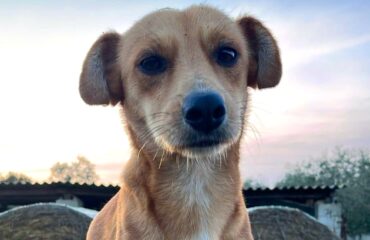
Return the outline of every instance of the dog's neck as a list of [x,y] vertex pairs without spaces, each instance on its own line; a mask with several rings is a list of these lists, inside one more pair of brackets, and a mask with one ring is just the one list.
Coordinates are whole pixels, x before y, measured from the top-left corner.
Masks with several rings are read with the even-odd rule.
[[[124,184],[135,184],[134,189],[140,189],[138,195],[146,197],[147,201],[141,203],[152,206],[149,209],[159,221],[164,232],[171,233],[177,233],[184,236],[188,236],[188,234],[195,234],[194,239],[208,239],[201,236],[215,236],[223,229],[213,229],[213,226],[221,226],[220,222],[227,220],[234,208],[234,204],[239,200],[241,184],[240,184],[238,164],[239,158],[238,150],[239,148],[239,143],[230,147],[225,154],[224,158],[219,157],[199,159],[188,159],[175,154],[168,154],[161,152],[149,153],[145,147],[134,149],[132,157],[127,165],[123,175]],[[138,182],[141,188],[137,188]],[[218,207],[222,205],[222,210]]]

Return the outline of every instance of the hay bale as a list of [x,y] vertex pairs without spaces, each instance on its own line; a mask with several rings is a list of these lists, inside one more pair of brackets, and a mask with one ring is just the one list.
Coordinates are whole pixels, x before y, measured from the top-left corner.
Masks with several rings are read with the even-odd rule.
[[74,240],[85,240],[87,230],[92,218],[86,214],[67,206],[53,203],[48,203],[44,204],[34,204],[15,208],[0,214],[0,239],[15,240],[25,239],[30,240],[51,239],[56,240],[60,239],[67,240],[69,239]]
[[336,235],[325,226],[312,217],[297,209],[282,207],[271,206],[267,207],[258,207],[249,209],[249,213],[252,226],[252,230],[255,240],[332,240],[341,240]]

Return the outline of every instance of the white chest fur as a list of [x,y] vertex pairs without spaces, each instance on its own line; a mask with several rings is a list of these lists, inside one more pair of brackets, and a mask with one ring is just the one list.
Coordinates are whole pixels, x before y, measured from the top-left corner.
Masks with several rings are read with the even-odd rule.
[[211,240],[216,239],[215,233],[212,229],[212,209],[214,199],[211,193],[211,189],[213,184],[215,184],[214,179],[213,173],[214,169],[210,168],[208,163],[200,163],[198,162],[189,167],[186,171],[182,172],[179,178],[181,186],[180,191],[179,197],[182,198],[185,207],[189,209],[196,209],[199,215],[198,224],[198,231],[193,234],[188,240]]

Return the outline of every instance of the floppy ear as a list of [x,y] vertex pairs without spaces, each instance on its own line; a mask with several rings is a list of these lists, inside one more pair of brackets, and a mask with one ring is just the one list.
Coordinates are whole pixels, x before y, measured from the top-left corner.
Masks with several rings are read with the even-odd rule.
[[102,104],[115,104],[123,99],[123,92],[118,63],[118,49],[121,37],[118,33],[111,32],[104,34],[98,38],[89,51],[85,59],[80,77],[79,91],[82,98],[87,104],[95,105]]
[[279,82],[282,74],[282,67],[280,58],[279,49],[275,40],[269,30],[259,21],[251,17],[243,17],[237,21],[242,30],[248,45],[249,53],[248,79],[247,80],[250,87],[262,89],[276,86]]

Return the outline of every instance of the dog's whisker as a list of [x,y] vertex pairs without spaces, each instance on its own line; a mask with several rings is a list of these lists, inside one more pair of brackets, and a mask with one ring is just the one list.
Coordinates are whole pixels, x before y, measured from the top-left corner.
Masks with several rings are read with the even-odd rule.
[[165,124],[158,124],[157,126],[155,125],[150,129],[149,129],[143,133],[140,137],[142,139],[146,139],[150,136],[156,137],[154,136],[159,135],[161,135],[157,133],[160,132],[161,132],[162,129],[166,130],[166,128]]
[[190,157],[186,156],[186,169],[187,173],[189,169],[189,158]]
[[139,159],[141,151],[142,151],[145,146],[147,142],[145,142],[139,150],[137,156],[137,161]]
[[176,161],[178,169],[180,169],[179,161],[179,157],[181,156],[177,155],[176,157]]
[[159,150],[159,149],[158,147],[152,161],[155,161],[157,155]]
[[158,169],[162,168],[161,167],[164,156],[165,152],[166,151],[162,150],[162,154],[159,164]]
[[222,157],[220,152],[218,158],[219,156],[219,169],[222,169]]

